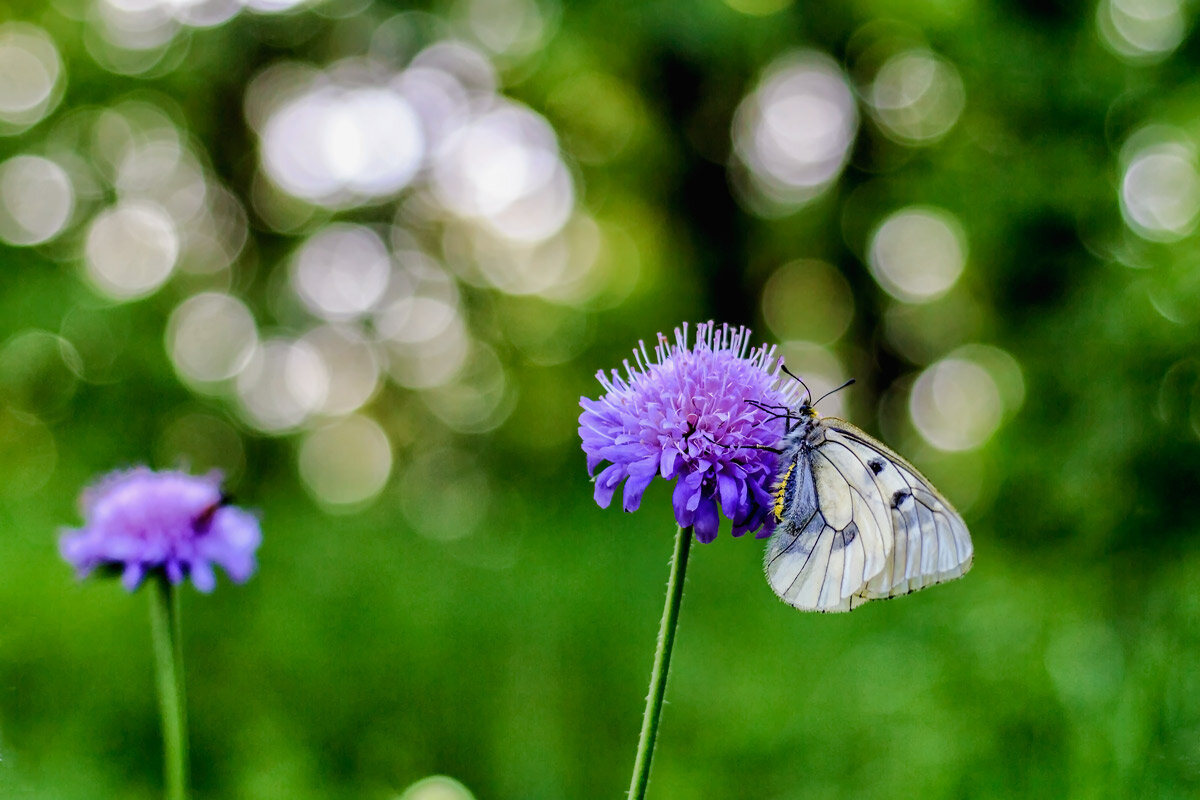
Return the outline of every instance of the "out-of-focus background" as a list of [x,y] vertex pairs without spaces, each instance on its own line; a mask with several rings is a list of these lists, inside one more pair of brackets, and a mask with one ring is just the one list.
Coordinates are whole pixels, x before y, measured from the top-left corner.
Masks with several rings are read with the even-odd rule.
[[7,798],[154,798],[160,790],[159,744],[145,597],[105,581],[76,582],[56,552],[59,527],[79,524],[76,495],[96,474],[130,464],[224,470],[238,502],[262,511],[261,571],[248,585],[183,596],[197,798],[614,798],[626,788],[640,720],[673,532],[667,487],[654,486],[636,515],[595,508],[576,432],[579,396],[600,393],[592,375],[685,320],[749,324],[819,391],[855,376],[859,384],[825,402],[908,455],[963,510],[976,542],[976,567],[964,580],[844,616],[803,615],[778,602],[761,577],[761,542],[727,537],[694,550],[650,794],[662,798],[1193,797],[1200,788],[1200,250],[1200,45],[1194,5],[1177,0],[1070,2],[717,0],[645,3],[461,0],[410,7],[380,0],[9,0],[0,15],[0,796]]

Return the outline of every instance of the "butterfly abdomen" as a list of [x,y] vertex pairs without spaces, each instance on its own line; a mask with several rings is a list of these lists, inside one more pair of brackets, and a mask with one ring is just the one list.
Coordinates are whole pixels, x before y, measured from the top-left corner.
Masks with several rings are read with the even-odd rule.
[[794,483],[793,479],[796,463],[794,459],[780,477],[775,487],[774,505],[773,509],[777,521],[782,521],[785,508],[794,494]]
[[774,509],[777,524],[801,528],[806,526],[816,506],[816,493],[811,474],[811,449],[801,443],[786,447],[781,458],[786,467],[780,477],[775,488]]

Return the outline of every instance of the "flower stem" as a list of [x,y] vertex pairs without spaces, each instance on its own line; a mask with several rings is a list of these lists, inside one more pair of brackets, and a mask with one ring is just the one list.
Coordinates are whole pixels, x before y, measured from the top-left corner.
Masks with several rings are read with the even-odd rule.
[[660,627],[644,717],[628,796],[629,800],[643,800],[646,791],[665,690],[671,655],[682,597],[686,567],[692,539],[692,528],[678,527],[667,588],[667,594]]
[[151,598],[151,623],[155,654],[158,694],[163,730],[164,761],[166,800],[187,800],[188,749],[185,695],[179,608],[179,596],[164,573],[153,576]]

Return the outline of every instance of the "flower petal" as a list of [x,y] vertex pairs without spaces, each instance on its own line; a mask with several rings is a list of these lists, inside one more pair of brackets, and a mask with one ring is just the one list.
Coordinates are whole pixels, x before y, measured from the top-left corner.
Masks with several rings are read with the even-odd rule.
[[683,527],[691,527],[694,520],[694,512],[695,504],[691,503],[694,495],[698,496],[699,490],[691,488],[685,479],[677,482],[672,497],[672,504],[677,523]]
[[754,500],[757,505],[765,507],[772,507],[774,499],[770,492],[767,491],[759,481],[747,481],[747,485],[754,497]]
[[127,591],[131,592],[138,588],[145,575],[145,570],[144,565],[136,562],[128,562],[122,572],[121,581],[122,585]]
[[215,575],[209,563],[205,561],[196,561],[192,566],[190,573],[194,587],[201,592],[207,594],[212,592],[216,585],[216,580]]
[[617,485],[626,477],[625,468],[616,464],[612,464],[603,471],[595,478],[594,500],[600,508],[607,508],[610,504]]
[[739,509],[745,490],[744,485],[739,486],[739,481],[731,475],[723,472],[718,474],[717,479],[721,509],[727,518],[734,519],[739,516]]
[[701,472],[694,472],[687,475],[682,481],[691,491],[687,504],[689,510],[695,512],[700,502],[705,474]]
[[641,499],[644,492],[653,479],[658,473],[658,460],[653,455],[643,460],[630,465],[628,469],[629,477],[624,486],[623,499],[623,507],[626,512],[636,511],[640,505]]
[[768,513],[763,521],[761,529],[756,532],[755,538],[760,539],[769,538],[775,532],[775,516]]
[[665,479],[670,479],[676,477],[676,466],[680,454],[678,450],[673,447],[665,447],[661,453],[660,462],[660,475]]
[[716,502],[711,497],[703,497],[700,502],[695,514],[694,531],[698,541],[707,544],[714,540],[719,530],[719,519]]

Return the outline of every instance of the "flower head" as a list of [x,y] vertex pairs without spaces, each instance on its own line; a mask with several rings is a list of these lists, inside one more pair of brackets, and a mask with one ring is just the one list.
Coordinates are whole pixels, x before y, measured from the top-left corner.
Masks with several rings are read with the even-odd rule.
[[216,582],[213,565],[220,565],[234,582],[244,582],[255,572],[255,552],[262,538],[258,521],[252,514],[229,504],[220,489],[220,473],[198,476],[176,471],[157,472],[140,467],[108,474],[83,492],[81,502],[85,525],[79,529],[65,529],[60,540],[60,552],[82,577],[101,566],[121,571],[123,587],[132,592],[150,571],[161,569],[174,585],[190,576],[197,590],[211,592]]
[[625,360],[625,374],[596,375],[606,393],[597,400],[581,398],[580,432],[590,475],[602,464],[610,462],[595,478],[595,501],[607,508],[618,485],[624,481],[623,510],[637,510],[643,494],[655,475],[676,483],[672,503],[677,522],[693,529],[699,542],[711,542],[719,528],[718,510],[733,522],[733,536],[762,529],[763,537],[771,532],[769,487],[775,475],[776,454],[765,449],[778,445],[782,432],[778,419],[754,404],[791,406],[798,390],[793,382],[781,383],[774,347],[749,348],[750,330],[707,322],[697,326],[695,344],[689,345],[686,325],[676,331],[673,345],[661,333],[652,360],[642,345],[634,351],[635,366]]

